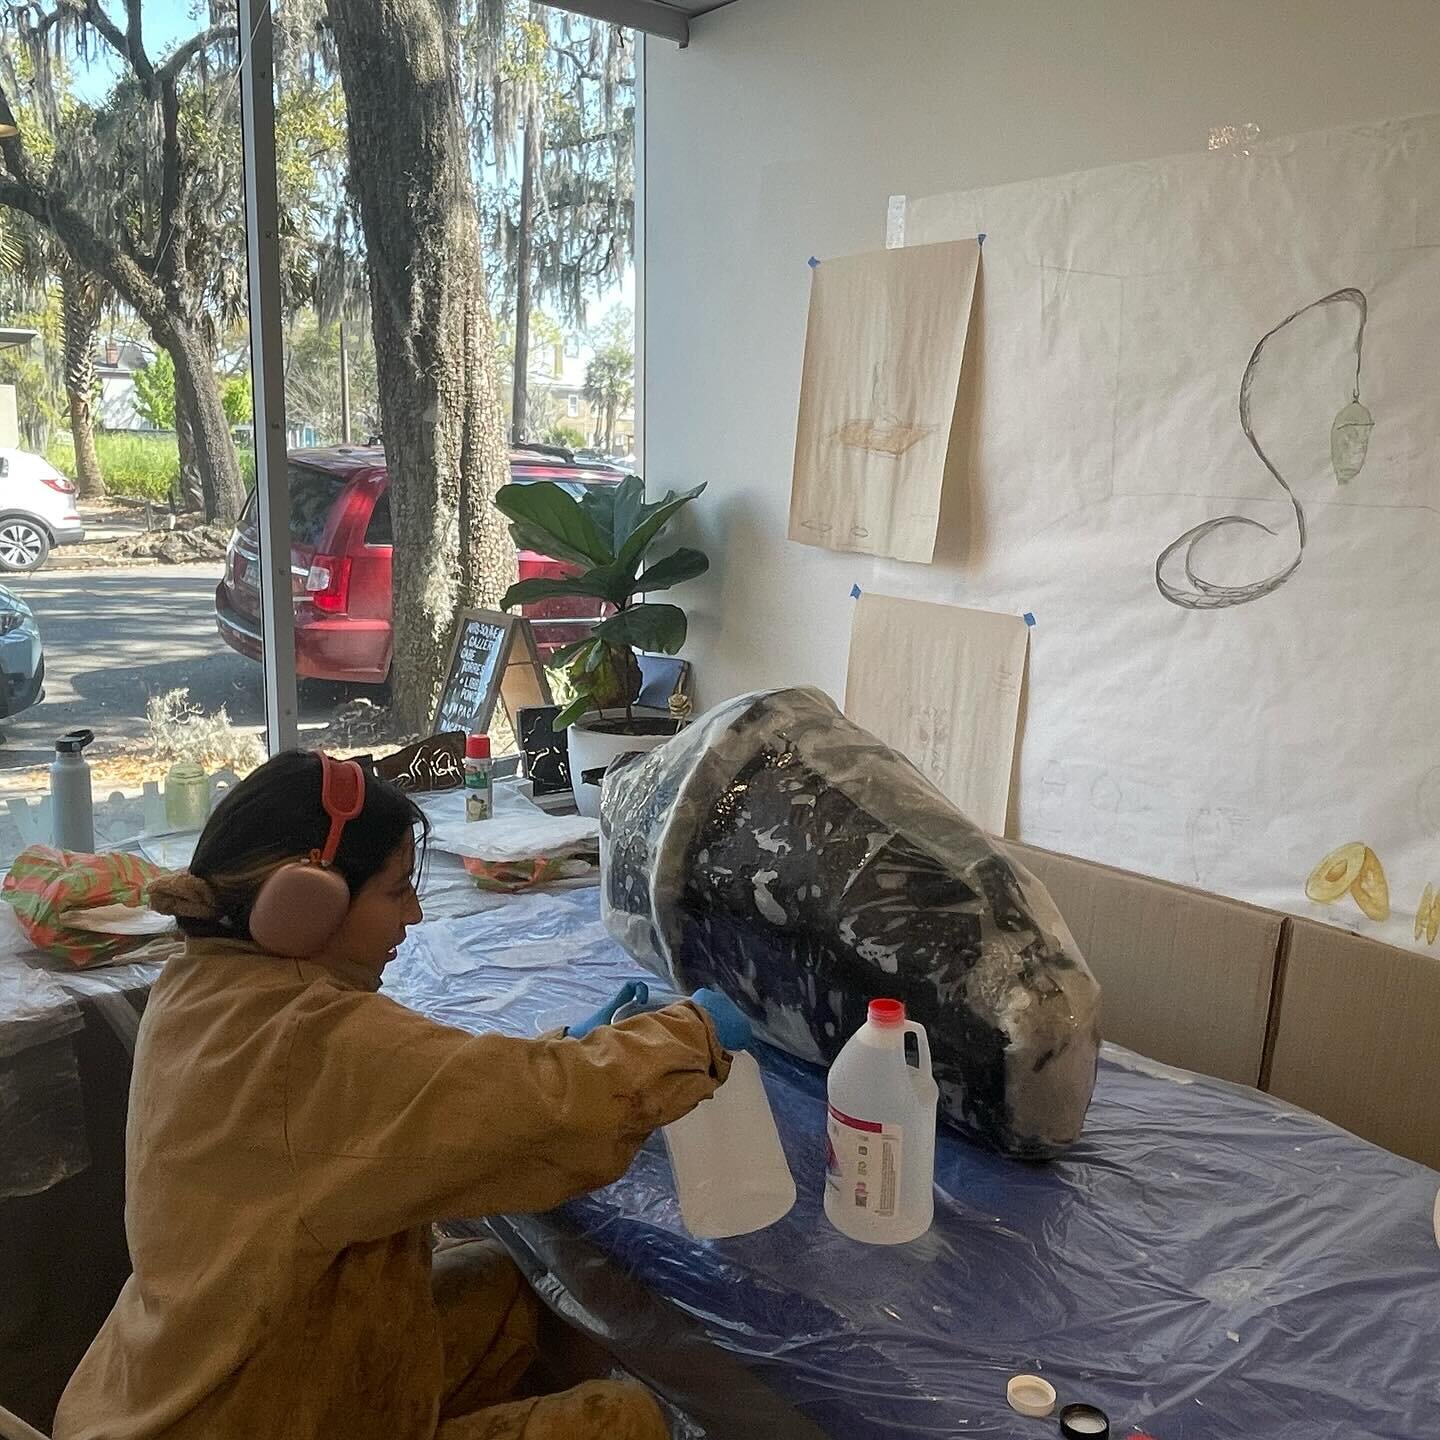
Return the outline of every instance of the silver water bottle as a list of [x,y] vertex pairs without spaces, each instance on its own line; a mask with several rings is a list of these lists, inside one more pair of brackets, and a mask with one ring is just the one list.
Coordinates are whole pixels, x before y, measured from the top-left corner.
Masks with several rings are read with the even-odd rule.
[[82,752],[95,739],[91,730],[74,730],[58,738],[55,745],[56,757],[50,768],[51,786],[51,810],[53,843],[62,850],[92,854],[95,844],[91,772]]

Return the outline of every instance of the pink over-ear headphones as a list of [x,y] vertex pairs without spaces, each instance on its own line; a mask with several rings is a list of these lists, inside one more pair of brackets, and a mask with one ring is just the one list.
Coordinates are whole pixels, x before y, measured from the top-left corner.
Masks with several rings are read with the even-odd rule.
[[322,753],[322,805],[331,823],[323,849],[312,851],[307,859],[284,864],[264,881],[252,906],[249,923],[251,938],[263,949],[286,957],[309,958],[320,952],[338,930],[351,904],[348,882],[333,867],[346,824],[360,814],[366,800],[364,769],[354,761],[337,762]]

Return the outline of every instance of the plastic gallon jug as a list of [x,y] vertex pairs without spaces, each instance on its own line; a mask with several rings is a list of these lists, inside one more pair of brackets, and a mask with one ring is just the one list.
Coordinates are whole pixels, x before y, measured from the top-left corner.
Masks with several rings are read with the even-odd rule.
[[725,1238],[757,1231],[783,1218],[795,1204],[796,1190],[764,1089],[759,1066],[750,1053],[735,1053],[727,1082],[686,1116],[661,1131],[670,1157],[684,1223],[694,1237],[705,1239]]
[[[882,999],[870,1003],[867,1021],[844,1046],[831,1067],[828,1080],[826,1215],[839,1231],[852,1239],[874,1244],[903,1244],[925,1234],[933,1220],[934,1154],[938,1088],[932,1076],[928,1039],[924,1027],[906,1020],[902,1002]],[[907,1061],[906,1037],[914,1034],[918,1048],[918,1066]]]

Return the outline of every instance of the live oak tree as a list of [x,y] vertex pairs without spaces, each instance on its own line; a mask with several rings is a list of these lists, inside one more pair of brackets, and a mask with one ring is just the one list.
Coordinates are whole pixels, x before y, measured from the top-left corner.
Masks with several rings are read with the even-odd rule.
[[[214,179],[187,162],[182,134],[182,98],[188,78],[233,55],[237,34],[233,21],[207,23],[157,63],[146,46],[139,0],[127,0],[122,22],[102,0],[57,0],[56,6],[11,5],[4,14],[11,40],[0,76],[0,122],[21,128],[21,134],[0,140],[0,204],[22,212],[55,235],[75,266],[110,286],[141,319],[175,362],[178,403],[192,427],[205,510],[211,520],[234,522],[244,502],[244,488],[215,379],[199,295],[205,288],[195,243],[212,197],[202,193]],[[110,102],[84,117],[86,123],[66,123],[58,86],[70,46],[86,52],[97,45],[110,51],[123,76]]]
[[512,440],[526,439],[531,310],[548,301],[570,325],[583,325],[587,299],[619,283],[634,252],[634,69],[632,41],[621,28],[527,0],[477,7],[467,31],[473,132],[481,167],[493,169],[499,184],[486,206],[489,243],[505,281],[503,298],[514,319],[514,362],[512,374]]
[[460,0],[329,0],[328,11],[348,113],[351,188],[357,201],[368,264],[379,393],[395,539],[393,558],[394,631],[393,722],[398,734],[426,731],[458,608],[477,604],[495,607],[516,574],[515,548],[491,499],[508,478],[508,460],[497,394],[494,338],[488,304],[459,73]]

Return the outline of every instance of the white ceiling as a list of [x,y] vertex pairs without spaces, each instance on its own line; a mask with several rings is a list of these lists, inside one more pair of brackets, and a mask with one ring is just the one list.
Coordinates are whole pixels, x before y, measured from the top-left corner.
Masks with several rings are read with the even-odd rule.
[[546,0],[556,6],[673,40],[682,47],[688,45],[691,19],[735,2],[732,0]]

